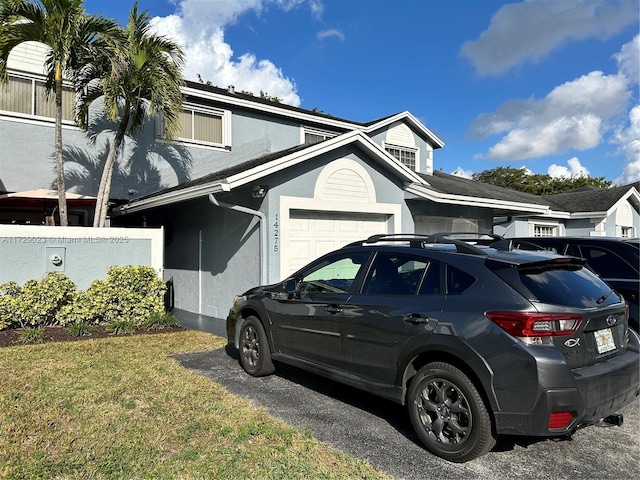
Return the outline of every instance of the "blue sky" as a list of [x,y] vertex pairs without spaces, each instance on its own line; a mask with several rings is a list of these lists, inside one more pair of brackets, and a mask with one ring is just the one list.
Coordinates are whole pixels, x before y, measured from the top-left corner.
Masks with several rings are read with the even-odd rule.
[[[524,167],[534,173],[548,173],[553,176],[586,174],[624,184],[640,180],[640,17],[638,0],[539,0],[517,1],[487,0],[139,0],[140,9],[148,10],[156,30],[181,42],[188,56],[184,77],[196,81],[196,74],[222,88],[233,84],[238,90],[263,91],[283,99],[286,103],[308,109],[316,107],[326,113],[349,120],[365,122],[407,110],[419,119],[446,144],[434,153],[434,168],[464,176],[500,166]],[[88,13],[101,13],[124,24],[133,2],[128,0],[85,0]]]

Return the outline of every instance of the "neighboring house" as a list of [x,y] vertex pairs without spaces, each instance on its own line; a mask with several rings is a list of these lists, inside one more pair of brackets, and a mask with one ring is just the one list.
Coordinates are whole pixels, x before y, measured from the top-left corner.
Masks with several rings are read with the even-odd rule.
[[496,219],[494,232],[506,237],[557,236],[592,236],[637,237],[640,230],[640,184],[637,182],[633,184],[610,188],[584,187],[565,193],[541,197],[549,206],[550,211],[544,215],[518,215]]
[[[225,318],[235,296],[256,284],[281,281],[315,257],[350,242],[378,233],[462,231],[492,232],[495,217],[516,218],[545,218],[557,210],[546,199],[484,184],[434,171],[434,153],[445,144],[430,130],[407,111],[369,122],[357,122],[277,103],[235,91],[188,81],[185,89],[182,131],[171,145],[160,141],[162,119],[153,119],[141,136],[126,141],[112,190],[111,225],[165,227],[165,279],[170,283],[175,308]],[[26,62],[28,55],[18,50],[11,64],[9,93],[0,93],[0,193],[51,187],[54,181],[52,113],[37,110],[41,78],[35,61]],[[95,195],[113,126],[103,122],[93,143],[67,118],[63,138],[70,190],[86,195]],[[77,224],[89,225],[91,212],[78,212],[74,218]],[[0,216],[0,221],[8,222],[8,215]]]

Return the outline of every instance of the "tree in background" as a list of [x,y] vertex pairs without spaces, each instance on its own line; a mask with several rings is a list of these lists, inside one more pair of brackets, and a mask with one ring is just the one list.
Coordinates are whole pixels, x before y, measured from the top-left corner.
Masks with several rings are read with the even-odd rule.
[[0,83],[8,83],[7,65],[8,57],[13,48],[22,43],[30,41],[42,43],[50,48],[44,64],[46,76],[45,90],[49,96],[52,92],[55,97],[55,159],[60,220],[62,226],[68,225],[64,169],[62,158],[62,111],[63,77],[72,78],[79,65],[79,59],[92,57],[100,50],[102,41],[119,29],[114,22],[105,18],[86,14],[82,0],[1,0],[0,7]]
[[130,12],[127,27],[121,31],[119,37],[83,68],[76,80],[76,91],[81,100],[76,119],[81,128],[88,129],[90,105],[101,97],[107,118],[118,124],[114,139],[110,146],[98,189],[94,227],[102,227],[105,223],[114,168],[125,135],[133,135],[142,132],[149,117],[160,115],[164,127],[163,134],[166,141],[174,138],[180,127],[180,115],[182,111],[182,97],[184,54],[182,48],[171,40],[150,31],[148,11],[139,14],[137,1]]
[[567,192],[585,186],[591,186],[601,188],[609,188],[613,182],[605,180],[605,177],[592,177],[584,176],[567,178],[561,177],[554,178],[547,174],[529,174],[524,168],[502,167],[496,167],[496,168],[483,171],[472,175],[472,179],[481,182],[537,195],[552,195]]

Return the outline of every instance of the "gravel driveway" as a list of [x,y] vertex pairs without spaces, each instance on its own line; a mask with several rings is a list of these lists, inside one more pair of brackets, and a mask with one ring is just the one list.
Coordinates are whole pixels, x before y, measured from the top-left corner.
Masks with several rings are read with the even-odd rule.
[[414,432],[404,407],[283,364],[276,364],[277,373],[269,377],[255,378],[247,375],[238,364],[236,352],[219,349],[174,357],[185,367],[223,386],[231,393],[250,400],[257,406],[267,409],[272,415],[295,427],[311,429],[317,438],[354,457],[367,460],[376,467],[399,479],[457,478],[472,479],[613,479],[640,478],[640,400],[624,408],[625,420],[622,427],[589,427],[578,431],[573,437],[553,440],[524,437],[503,437],[492,451],[480,458],[465,464],[453,464],[434,456],[424,449]]

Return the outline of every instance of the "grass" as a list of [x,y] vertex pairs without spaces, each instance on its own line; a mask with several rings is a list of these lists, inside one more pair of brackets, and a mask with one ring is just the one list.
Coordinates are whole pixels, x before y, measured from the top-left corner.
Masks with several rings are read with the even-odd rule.
[[223,339],[201,332],[186,331],[159,335],[145,335],[0,348],[0,478],[7,479],[134,479],[200,479],[385,478],[366,462],[353,459],[314,439],[309,431],[291,428],[203,377],[184,370],[170,355],[223,347]]

